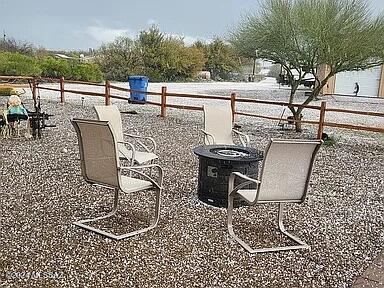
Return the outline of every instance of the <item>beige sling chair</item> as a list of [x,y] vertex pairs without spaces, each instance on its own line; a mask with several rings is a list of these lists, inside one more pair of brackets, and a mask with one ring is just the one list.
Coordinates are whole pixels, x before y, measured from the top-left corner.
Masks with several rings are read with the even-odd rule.
[[[160,202],[163,174],[161,167],[156,164],[137,166],[124,167],[120,166],[119,159],[117,152],[117,143],[113,134],[112,125],[106,121],[73,119],[72,123],[76,131],[78,139],[82,174],[86,182],[99,186],[114,190],[114,201],[112,211],[106,215],[92,219],[81,220],[73,223],[87,230],[95,232],[113,239],[118,240],[145,232],[157,226],[159,218]],[[128,193],[136,192],[149,189],[156,191],[156,200],[154,217],[148,227],[121,235],[116,235],[101,229],[91,227],[86,224],[99,220],[114,216],[118,207],[118,200],[120,191]],[[158,170],[158,177],[157,181],[146,175],[142,170],[148,168]],[[129,177],[121,174],[125,170],[132,173]]]
[[[109,121],[114,131],[117,138],[119,155],[122,158],[124,158],[130,161],[132,165],[135,163],[140,165],[147,162],[151,163],[159,157],[156,154],[156,144],[153,138],[123,133],[122,122],[120,113],[117,106],[111,105],[107,106],[94,106],[98,119],[102,121]],[[136,143],[146,151],[139,151],[132,143],[123,141],[125,136],[137,139]],[[140,140],[141,139],[151,143],[152,149],[151,149]],[[128,150],[127,145],[129,148]]]
[[[301,240],[287,232],[283,224],[283,211],[284,203],[302,203],[306,196],[310,177],[315,157],[316,154],[322,142],[321,140],[277,140],[271,139],[265,153],[260,177],[260,180],[250,178],[238,172],[232,172],[229,179],[228,206],[228,222],[227,222],[229,234],[250,253],[255,253],[276,251],[296,249],[309,248],[309,246]],[[291,246],[252,249],[247,243],[235,235],[233,228],[233,206],[234,198],[238,193],[248,204],[268,203],[275,202],[279,203],[278,222],[280,231],[299,245]],[[236,177],[240,177],[246,181],[234,187],[234,182]],[[257,189],[241,189],[253,183],[257,185]]]
[[249,146],[249,137],[245,134],[233,129],[232,110],[230,105],[222,106],[211,106],[203,105],[204,115],[204,129],[200,130],[204,133],[204,141],[205,145],[218,145],[222,144],[227,145],[234,145],[232,134],[233,133],[238,135],[241,143],[244,147]]

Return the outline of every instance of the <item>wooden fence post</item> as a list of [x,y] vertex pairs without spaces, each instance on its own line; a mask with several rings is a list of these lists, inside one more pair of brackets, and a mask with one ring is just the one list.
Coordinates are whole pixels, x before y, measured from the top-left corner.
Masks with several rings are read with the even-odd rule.
[[161,112],[160,117],[166,117],[166,99],[167,87],[165,86],[162,87],[161,96]]
[[110,105],[110,82],[107,80],[105,84],[105,105],[108,106]]
[[37,106],[37,99],[36,90],[37,86],[36,79],[37,78],[33,77],[32,82],[32,95],[35,107]]
[[236,105],[235,107],[236,103],[236,93],[232,92],[231,95],[231,102],[232,118],[232,122],[234,122],[235,113]]
[[324,122],[326,109],[326,103],[327,102],[323,101],[321,102],[320,115],[318,130],[317,138],[320,139],[322,139],[323,130],[324,126]]
[[60,80],[60,102],[63,103],[65,102],[64,91],[64,77],[61,77]]

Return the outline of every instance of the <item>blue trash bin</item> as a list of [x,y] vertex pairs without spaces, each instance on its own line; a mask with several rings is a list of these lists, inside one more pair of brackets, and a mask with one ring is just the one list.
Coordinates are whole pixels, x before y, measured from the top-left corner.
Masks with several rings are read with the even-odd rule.
[[[128,79],[129,85],[132,90],[142,91],[146,92],[147,91],[148,83],[149,78],[145,76],[129,76]],[[133,102],[145,102],[147,98],[147,97],[146,93],[134,92],[130,92],[130,100]]]

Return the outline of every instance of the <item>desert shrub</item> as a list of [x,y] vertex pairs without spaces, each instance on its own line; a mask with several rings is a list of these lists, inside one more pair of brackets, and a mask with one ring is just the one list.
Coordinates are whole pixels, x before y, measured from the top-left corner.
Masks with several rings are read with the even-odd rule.
[[39,76],[41,73],[41,69],[38,64],[37,60],[31,56],[23,55],[17,52],[16,53],[8,52],[0,52],[0,75],[28,76]]
[[39,64],[42,70],[42,71],[41,75],[45,77],[59,78],[61,77],[70,78],[71,72],[71,67],[67,60],[62,59],[58,59],[51,56],[47,56],[42,59]]
[[80,63],[63,59],[58,59],[51,56],[35,57],[21,54],[17,52],[0,52],[0,75],[21,76],[40,76],[56,78],[65,77],[66,79],[98,82],[103,80],[103,74],[97,64],[93,63]]
[[17,91],[13,87],[2,85],[0,85],[0,96],[4,96],[17,95]]
[[74,64],[71,69],[71,73],[69,79],[85,81],[98,82],[102,81],[103,77],[103,73],[101,72],[100,68],[97,64],[93,63],[83,63],[79,64]]

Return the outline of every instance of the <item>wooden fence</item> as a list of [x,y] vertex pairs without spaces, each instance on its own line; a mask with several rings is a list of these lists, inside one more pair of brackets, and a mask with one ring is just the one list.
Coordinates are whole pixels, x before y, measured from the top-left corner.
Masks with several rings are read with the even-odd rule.
[[[228,96],[205,95],[176,93],[167,92],[167,87],[162,87],[161,92],[139,91],[112,85],[107,81],[103,84],[90,82],[66,80],[62,77],[60,79],[35,77],[4,76],[0,76],[0,80],[11,81],[9,80],[28,81],[32,91],[32,96],[35,102],[37,95],[36,93],[37,89],[43,90],[60,92],[60,102],[65,103],[65,93],[72,93],[82,95],[103,97],[105,100],[105,105],[110,105],[112,99],[130,100],[129,98],[111,94],[111,91],[114,90],[126,92],[136,92],[159,96],[161,102],[146,101],[145,104],[160,106],[160,117],[166,117],[167,113],[167,108],[171,108],[191,110],[203,110],[202,106],[179,105],[175,104],[167,104],[167,98],[170,97],[218,100],[226,101],[230,101],[233,115],[240,115],[278,121],[287,121],[287,119],[237,111],[236,108],[236,103],[252,103],[266,105],[272,105],[286,107],[303,107],[306,109],[317,110],[319,114],[319,121],[307,120],[299,120],[289,119],[293,122],[299,122],[318,126],[317,137],[320,139],[323,133],[324,127],[333,127],[356,130],[384,133],[384,127],[372,127],[340,123],[326,122],[325,119],[326,112],[333,112],[378,117],[384,118],[384,113],[376,112],[370,112],[332,108],[326,108],[326,102],[322,101],[320,106],[293,104],[282,102],[261,100],[246,98],[237,98],[235,92]],[[104,93],[65,89],[65,83],[88,85],[103,87]],[[40,86],[42,83],[59,83],[59,89]]]

